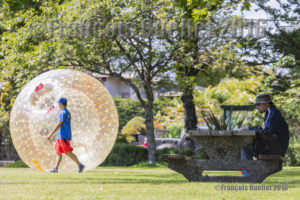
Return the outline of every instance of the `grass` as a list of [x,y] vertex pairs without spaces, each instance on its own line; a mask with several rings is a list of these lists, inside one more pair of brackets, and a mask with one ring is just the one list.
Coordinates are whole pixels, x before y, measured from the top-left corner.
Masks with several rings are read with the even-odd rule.
[[[286,191],[219,191],[215,189],[222,183],[209,183],[189,182],[181,175],[169,169],[162,164],[157,167],[153,166],[147,166],[147,164],[141,164],[137,166],[127,167],[99,167],[94,170],[80,174],[63,173],[53,174],[41,173],[28,168],[0,168],[0,199],[86,199],[90,200],[95,199],[127,199],[131,200],[138,199],[153,199],[157,200],[164,199],[185,199],[189,200],[194,199],[226,199],[230,200],[237,199],[285,199],[299,199],[300,193],[300,167],[284,167],[283,171],[275,174],[267,178],[263,184],[267,186],[271,186],[273,190],[276,184],[287,184],[288,188]],[[225,186],[250,186],[250,184],[232,183],[223,183]],[[231,172],[233,176],[238,172]],[[260,187],[262,184],[253,184]]]

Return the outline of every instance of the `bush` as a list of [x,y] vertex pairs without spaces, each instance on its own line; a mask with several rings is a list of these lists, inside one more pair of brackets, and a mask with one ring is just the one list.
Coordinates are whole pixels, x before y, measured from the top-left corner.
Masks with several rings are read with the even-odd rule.
[[[101,165],[102,166],[128,166],[142,164],[140,163],[145,163],[148,159],[148,153],[146,148],[139,146],[135,146],[131,144],[115,144],[115,145],[110,153],[106,159]],[[194,154],[192,150],[188,149],[181,149],[170,148],[166,149],[156,150],[156,154],[157,162],[161,163],[165,162],[162,158],[163,153],[164,154],[182,154],[198,159],[208,159],[207,155],[204,149],[200,150],[198,153]]]
[[[122,128],[132,119],[137,116],[144,117],[144,110],[139,101],[138,100],[128,99],[124,99],[119,96],[115,97],[114,98],[114,102],[118,111],[119,119],[119,131],[116,143],[127,143],[126,135],[122,135],[121,132]],[[154,104],[153,113],[155,116],[157,112],[162,110],[168,103],[169,105],[169,99],[167,98],[159,98],[154,100]],[[161,130],[161,125],[154,121],[155,126],[160,128]]]
[[165,134],[166,137],[171,138],[179,138],[184,128],[184,126],[180,125],[175,125],[168,127],[167,132]]
[[135,139],[134,135],[138,133],[139,132],[145,134],[146,132],[145,119],[141,117],[135,117],[132,119],[122,128],[121,133],[121,134],[125,136],[127,141],[130,142],[134,141]]
[[28,168],[28,167],[22,160],[18,160],[14,163],[3,166],[5,168]]
[[[145,119],[142,117],[137,116],[132,119],[122,128],[120,137],[125,137],[126,141],[129,142],[135,141],[135,135],[139,133],[146,135],[146,128]],[[154,125],[154,129],[159,130],[164,130],[164,127],[159,123],[155,121],[153,121]]]
[[136,116],[144,116],[144,110],[140,104],[138,100],[128,99],[124,99],[118,96],[114,98],[114,102],[118,111],[119,119],[119,130],[121,130],[130,120]]
[[288,162],[287,160],[286,165],[293,166],[300,166],[300,144],[296,139],[292,139],[290,142],[288,150],[286,154],[286,157],[288,158]]
[[106,159],[101,165],[102,166],[127,166],[134,165],[138,163],[143,161],[147,161],[148,155],[147,149],[143,147],[139,146],[135,146],[130,144],[115,144],[112,150]]

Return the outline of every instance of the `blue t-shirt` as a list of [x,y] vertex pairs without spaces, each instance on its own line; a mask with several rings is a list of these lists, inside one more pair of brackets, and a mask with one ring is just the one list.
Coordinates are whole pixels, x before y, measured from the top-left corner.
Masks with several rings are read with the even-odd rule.
[[71,140],[72,136],[71,131],[71,115],[69,111],[65,108],[60,112],[58,120],[63,122],[60,128],[58,129],[57,134],[57,139],[67,139]]

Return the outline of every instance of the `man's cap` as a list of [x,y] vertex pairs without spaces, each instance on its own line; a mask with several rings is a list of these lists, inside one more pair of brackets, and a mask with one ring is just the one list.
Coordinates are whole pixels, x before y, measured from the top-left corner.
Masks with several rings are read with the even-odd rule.
[[257,96],[256,99],[255,105],[259,104],[260,103],[272,103],[272,99],[270,94],[261,94]]
[[65,97],[61,97],[58,102],[59,103],[67,104],[65,103],[67,103],[67,99]]

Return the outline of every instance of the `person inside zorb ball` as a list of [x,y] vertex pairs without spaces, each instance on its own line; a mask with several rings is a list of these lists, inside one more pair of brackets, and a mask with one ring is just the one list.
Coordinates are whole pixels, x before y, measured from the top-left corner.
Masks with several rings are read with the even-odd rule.
[[[116,139],[118,130],[119,122],[117,110],[112,98],[100,81],[85,73],[73,70],[63,69],[59,69],[46,72],[36,77],[27,84],[18,95],[12,109],[10,116],[10,130],[13,143],[21,159],[31,168],[44,172],[80,172],[93,169],[101,164],[111,151]],[[57,134],[55,138],[53,134]]]
[[80,162],[77,157],[74,153],[72,153],[73,149],[70,144],[70,141],[72,137],[71,128],[71,113],[68,111],[67,106],[67,99],[63,97],[61,97],[58,102],[60,107],[61,111],[59,115],[58,123],[54,130],[47,136],[47,139],[50,140],[54,133],[57,131],[57,135],[56,139],[55,148],[57,155],[55,165],[53,169],[45,171],[51,173],[56,173],[58,172],[58,168],[62,159],[62,153],[66,154],[68,156],[77,164],[79,169],[78,170],[79,174],[83,170],[85,166],[81,163]]

